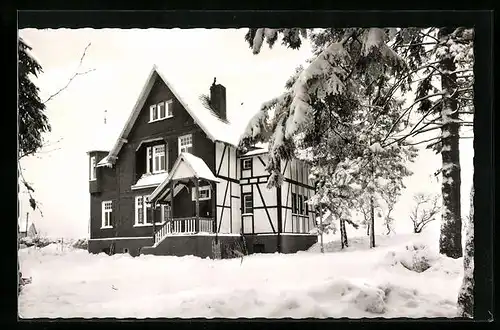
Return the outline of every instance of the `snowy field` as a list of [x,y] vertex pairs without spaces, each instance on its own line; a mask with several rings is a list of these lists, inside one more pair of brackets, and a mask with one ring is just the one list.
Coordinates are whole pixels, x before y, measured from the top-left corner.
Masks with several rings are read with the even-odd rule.
[[[368,249],[367,236],[350,238],[350,247],[342,252],[338,240],[325,243],[325,254],[319,253],[319,246],[313,246],[310,251],[287,255],[261,254],[247,256],[243,259],[217,260],[202,259],[195,257],[172,257],[142,256],[134,258],[127,255],[91,255],[83,250],[74,250],[68,247],[61,250],[61,245],[53,244],[41,249],[27,248],[20,250],[19,256],[24,278],[32,276],[33,282],[25,286],[19,298],[19,315],[23,318],[115,317],[119,318],[176,317],[186,318],[201,317],[225,317],[305,318],[346,317],[352,318],[373,317],[455,317],[457,296],[462,277],[462,259],[449,259],[437,253],[437,237],[432,233],[417,235],[378,236],[376,249]],[[427,263],[430,268],[422,272],[418,266]]]

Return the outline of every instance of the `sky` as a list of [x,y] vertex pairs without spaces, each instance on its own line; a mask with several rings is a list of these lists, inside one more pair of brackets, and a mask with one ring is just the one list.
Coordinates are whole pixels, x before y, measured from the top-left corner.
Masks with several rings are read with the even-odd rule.
[[[24,159],[21,164],[26,180],[34,186],[36,197],[40,204],[43,215],[30,209],[25,192],[20,193],[21,205],[20,224],[23,229],[27,212],[41,234],[51,237],[66,237],[75,238],[88,237],[90,211],[88,185],[88,157],[86,153],[98,142],[110,150],[134,105],[151,67],[155,64],[168,69],[169,74],[179,75],[199,86],[205,84],[207,94],[214,77],[226,87],[228,96],[240,100],[245,106],[239,109],[228,109],[228,117],[237,129],[242,129],[262,103],[282,93],[286,81],[298,65],[303,64],[311,55],[310,45],[306,43],[298,50],[292,50],[277,44],[271,50],[265,45],[259,55],[253,55],[244,38],[246,29],[85,29],[22,29],[18,34],[33,48],[31,52],[44,69],[35,82],[40,89],[40,96],[43,101],[67,84],[69,78],[77,72],[91,71],[86,74],[77,76],[67,88],[47,103],[47,115],[53,130],[45,135],[47,146],[35,157]],[[439,184],[432,174],[440,167],[440,156],[425,150],[411,167],[415,174],[406,181],[408,189],[402,196],[395,212],[400,220],[397,225],[406,231],[409,224],[407,217],[412,194],[418,191],[439,192]],[[462,210],[464,215],[468,213],[468,198],[472,180],[472,140],[464,140],[461,146],[462,186]],[[80,58],[89,43],[85,56],[80,65]],[[107,122],[104,126],[105,109]]]

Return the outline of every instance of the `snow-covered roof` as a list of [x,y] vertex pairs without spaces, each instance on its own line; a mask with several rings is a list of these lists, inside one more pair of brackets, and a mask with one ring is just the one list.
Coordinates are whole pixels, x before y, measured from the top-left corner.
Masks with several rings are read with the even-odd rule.
[[157,200],[163,192],[167,189],[168,183],[172,180],[178,180],[190,178],[194,178],[203,179],[214,182],[220,182],[214,175],[206,163],[201,159],[189,153],[183,152],[177,159],[172,168],[172,169],[167,177],[153,192],[149,197],[149,200],[153,202]]
[[258,155],[263,154],[268,152],[268,143],[258,143],[254,145],[255,149],[253,149],[241,155],[242,156],[247,156]]
[[108,167],[112,164],[109,161],[109,155],[105,156],[101,161],[100,160],[96,166],[97,167],[103,167],[107,166]]
[[[160,69],[158,65],[154,65],[150,72],[141,92],[127,120],[112,149],[109,154],[108,162],[113,162],[117,156],[124,143],[127,143],[127,138],[132,129],[134,124],[138,117],[155,81],[155,73],[159,76],[183,106],[189,114],[211,140],[224,142],[237,147],[239,141],[240,133],[234,126],[222,120],[214,113],[205,107],[200,99],[200,94],[207,94],[209,91],[209,86],[205,86],[203,90],[195,88],[196,85],[189,81],[183,80],[183,78],[176,75],[169,75],[165,69]],[[227,108],[226,113],[231,110]],[[233,106],[228,103],[228,107]]]
[[142,175],[139,179],[136,184],[131,187],[132,190],[137,189],[141,189],[146,188],[155,187],[162,183],[168,177],[168,173],[166,172],[162,172],[164,173],[151,174],[147,173]]

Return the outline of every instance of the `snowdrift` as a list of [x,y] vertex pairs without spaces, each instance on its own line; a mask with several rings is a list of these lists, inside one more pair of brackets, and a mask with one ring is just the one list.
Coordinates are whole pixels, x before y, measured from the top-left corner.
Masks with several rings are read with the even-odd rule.
[[258,254],[244,257],[243,262],[239,259],[213,260],[194,257],[150,256],[132,257],[128,255],[91,255],[81,249],[61,249],[53,244],[41,249],[28,248],[20,251],[20,260],[23,274],[33,277],[33,282],[25,287],[19,298],[19,311],[22,318],[93,317],[141,318],[172,317],[188,318],[199,317],[208,318],[221,317],[225,318],[254,317],[277,318],[308,318],[347,317],[351,318],[434,317],[455,317],[457,296],[462,277],[462,260],[449,259],[437,253],[437,241],[432,237],[412,235],[376,238],[380,246],[368,250],[367,238],[362,237],[351,240],[351,247],[340,252],[335,248],[338,242],[330,242],[327,249],[330,253],[317,253],[318,246],[313,246],[310,251],[288,255],[270,254]]

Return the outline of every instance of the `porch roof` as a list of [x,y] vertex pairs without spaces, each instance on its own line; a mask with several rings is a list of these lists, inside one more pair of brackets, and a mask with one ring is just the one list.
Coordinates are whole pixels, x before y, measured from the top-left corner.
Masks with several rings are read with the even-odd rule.
[[149,197],[149,201],[152,203],[164,198],[169,194],[169,190],[168,183],[173,180],[180,181],[193,178],[206,180],[214,182],[219,182],[219,179],[217,179],[205,162],[202,159],[183,151],[177,159],[172,168],[168,176],[153,192]]

